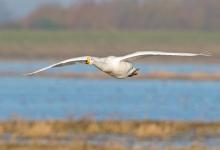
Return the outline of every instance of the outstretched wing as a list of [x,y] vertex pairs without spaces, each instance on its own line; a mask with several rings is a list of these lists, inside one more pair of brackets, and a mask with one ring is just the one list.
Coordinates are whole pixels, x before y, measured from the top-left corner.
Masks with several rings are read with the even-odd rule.
[[26,76],[30,76],[46,70],[51,68],[64,66],[71,65],[77,63],[86,63],[87,57],[85,56],[83,57],[79,57],[65,60],[52,65],[46,67],[38,70],[34,72],[25,74]]
[[154,51],[138,51],[140,52],[136,52],[131,54],[129,54],[118,58],[121,60],[128,60],[126,61],[133,60],[140,59],[140,58],[148,56],[209,56],[211,55],[200,53],[199,54],[193,53],[182,53],[170,52]]

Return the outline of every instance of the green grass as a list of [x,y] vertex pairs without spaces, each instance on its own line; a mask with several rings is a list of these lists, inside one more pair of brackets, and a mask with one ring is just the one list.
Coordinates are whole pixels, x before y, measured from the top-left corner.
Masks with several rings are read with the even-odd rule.
[[198,51],[202,49],[208,49],[215,53],[219,53],[220,41],[220,32],[206,32],[172,31],[134,31],[130,32],[126,31],[114,31],[110,32],[104,31],[88,31],[90,32],[82,31],[70,31],[64,30],[46,31],[16,30],[8,30],[4,31],[0,31],[0,56],[10,58],[25,58],[30,57],[30,58],[53,57],[61,57],[76,56],[86,54],[103,56],[104,55],[117,54],[115,55],[131,52],[138,50],[164,50],[191,51]]
[[96,32],[92,31],[87,32],[85,31],[67,31],[63,30],[47,31],[39,31],[22,30],[12,31],[0,31],[0,43],[9,42],[16,42],[14,43],[23,42],[37,43],[39,44],[43,43],[52,42],[68,43],[70,42],[76,44],[83,44],[100,43],[105,42],[106,44],[111,43],[137,43],[141,44],[146,43],[155,43],[159,44],[164,43],[175,44],[192,43],[202,43],[204,42],[218,44],[220,41],[220,32],[200,32],[178,31],[134,31],[129,32],[127,31],[121,31],[105,32],[100,31]]

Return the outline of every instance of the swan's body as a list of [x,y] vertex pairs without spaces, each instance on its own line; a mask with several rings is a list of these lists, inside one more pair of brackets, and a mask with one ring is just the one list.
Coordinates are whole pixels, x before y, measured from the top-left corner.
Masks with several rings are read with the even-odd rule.
[[118,57],[110,56],[109,57],[103,58],[93,58],[93,65],[99,69],[100,70],[116,78],[126,78],[126,77],[135,75],[135,72],[139,69],[137,69],[130,63],[125,61],[121,61]]
[[32,73],[26,74],[27,75],[33,75],[37,73],[41,72],[50,68],[59,67],[67,65],[69,65],[77,63],[82,63],[92,65],[99,69],[100,70],[116,78],[124,78],[131,77],[138,74],[137,71],[140,69],[135,68],[132,63],[129,62],[132,60],[137,59],[141,57],[148,56],[153,56],[157,55],[166,56],[209,56],[204,54],[184,53],[173,53],[169,52],[149,51],[140,51],[142,52],[137,52],[127,55],[120,57],[110,56],[102,58],[87,56],[74,58],[66,60],[60,62],[47,67],[43,68]]

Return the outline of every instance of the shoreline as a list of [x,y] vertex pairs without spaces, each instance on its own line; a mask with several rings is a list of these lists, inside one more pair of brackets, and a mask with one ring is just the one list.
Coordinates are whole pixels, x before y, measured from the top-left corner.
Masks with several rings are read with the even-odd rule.
[[[220,81],[220,72],[212,73],[202,72],[182,73],[177,73],[165,71],[159,71],[155,72],[150,72],[141,74],[141,73],[137,76],[131,77],[133,78],[128,78],[128,80],[181,80],[200,81]],[[95,73],[83,72],[81,73],[77,72],[53,73],[43,72],[45,73],[41,73],[35,76],[31,76],[32,79],[34,77],[38,78],[40,77],[47,78],[76,79],[85,79],[96,80],[115,79],[110,76],[104,73],[99,72],[101,73],[93,72]],[[30,78],[31,77],[26,76],[23,75],[23,73],[13,72],[0,72],[0,77],[25,77]]]
[[71,134],[79,135],[82,134],[92,135],[99,134],[107,134],[126,135],[130,135],[134,137],[142,139],[142,138],[159,139],[167,139],[178,138],[181,133],[190,133],[194,135],[194,137],[200,137],[200,138],[208,136],[220,136],[220,122],[206,122],[172,121],[153,121],[149,120],[137,121],[126,120],[128,121],[116,120],[105,120],[99,121],[88,118],[76,120],[73,119],[65,120],[45,120],[31,121],[20,119],[14,119],[0,122],[0,135],[9,134],[13,135],[14,137],[18,136],[29,138],[39,138],[48,137],[55,134],[55,137],[65,137]]

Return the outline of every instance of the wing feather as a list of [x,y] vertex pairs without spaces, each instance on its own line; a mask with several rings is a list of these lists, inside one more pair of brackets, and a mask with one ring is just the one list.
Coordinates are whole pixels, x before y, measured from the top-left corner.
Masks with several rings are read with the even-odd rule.
[[123,60],[127,60],[127,61],[131,60],[135,60],[142,57],[151,56],[209,56],[211,55],[200,53],[182,53],[170,52],[154,51],[140,51],[138,52],[132,53],[121,57],[118,59]]
[[87,59],[87,57],[85,56],[83,57],[79,57],[65,60],[49,66],[43,68],[38,70],[31,73],[24,74],[27,76],[31,76],[38,73],[46,70],[51,68],[64,66],[71,65],[77,63],[85,63]]

